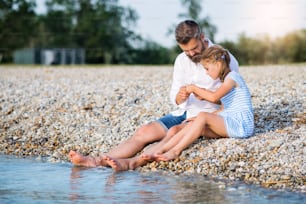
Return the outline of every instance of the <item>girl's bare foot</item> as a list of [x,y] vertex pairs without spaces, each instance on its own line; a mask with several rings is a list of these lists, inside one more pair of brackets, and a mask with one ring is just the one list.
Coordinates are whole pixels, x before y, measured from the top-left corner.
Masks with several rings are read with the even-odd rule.
[[75,165],[77,166],[94,167],[100,166],[105,166],[105,164],[104,165],[102,164],[106,162],[103,162],[101,159],[88,156],[84,156],[79,153],[76,152],[71,150],[69,153],[69,157],[71,162]]
[[115,171],[122,171],[133,170],[140,166],[142,166],[148,163],[148,160],[145,159],[141,156],[136,156],[132,158],[120,159],[113,158],[109,156],[104,156],[104,160],[106,161],[107,165],[111,166]]
[[179,157],[179,153],[178,155],[175,151],[169,151],[163,154],[160,154],[153,156],[156,157],[156,161],[168,161],[176,159]]
[[146,161],[149,162],[156,161],[157,157],[156,159],[156,156],[149,154],[144,153],[144,154],[141,155],[141,158]]

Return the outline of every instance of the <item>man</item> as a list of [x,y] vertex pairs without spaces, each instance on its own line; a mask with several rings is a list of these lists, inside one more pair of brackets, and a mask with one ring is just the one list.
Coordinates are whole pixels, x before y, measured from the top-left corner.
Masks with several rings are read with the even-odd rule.
[[[96,158],[84,156],[74,151],[70,151],[69,156],[72,164],[90,167],[103,166],[108,166],[109,162],[107,158],[123,159],[132,157],[144,149],[147,145],[162,139],[168,134],[172,135],[182,129],[184,125],[182,122],[188,118],[195,116],[200,112],[212,112],[218,109],[219,105],[202,100],[193,94],[189,94],[186,90],[186,85],[191,84],[195,84],[200,87],[212,90],[217,89],[220,85],[220,81],[211,79],[206,73],[202,66],[199,62],[202,54],[206,48],[212,46],[213,44],[210,40],[205,37],[197,23],[192,20],[186,20],[178,24],[175,31],[176,41],[183,52],[177,56],[174,66],[173,76],[173,80],[170,93],[170,98],[173,104],[178,105],[178,110],[164,116],[157,120],[140,127],[131,137],[106,153],[107,157],[103,156],[97,157]],[[231,60],[230,69],[238,72],[238,61],[230,54]]]

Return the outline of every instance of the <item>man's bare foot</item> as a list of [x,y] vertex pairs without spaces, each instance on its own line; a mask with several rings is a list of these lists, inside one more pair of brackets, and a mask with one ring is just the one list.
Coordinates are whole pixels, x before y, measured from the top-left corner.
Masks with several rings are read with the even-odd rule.
[[100,158],[96,158],[88,156],[84,156],[79,153],[76,152],[71,150],[69,153],[69,157],[71,162],[75,165],[77,166],[94,167],[101,166],[105,166],[105,162],[101,161],[104,159]]
[[104,158],[107,164],[112,167],[115,171],[125,171],[130,170],[129,165],[129,160],[127,159],[116,159],[108,156],[104,156]]

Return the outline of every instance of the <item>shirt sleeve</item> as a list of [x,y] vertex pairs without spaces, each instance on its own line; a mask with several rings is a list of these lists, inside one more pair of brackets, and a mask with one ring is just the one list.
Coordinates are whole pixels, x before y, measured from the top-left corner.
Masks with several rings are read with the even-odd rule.
[[[176,103],[176,96],[181,86],[182,86],[186,85],[185,78],[185,74],[184,67],[181,62],[180,60],[180,56],[178,56],[175,61],[174,66],[173,74],[172,78],[172,83],[170,93],[170,100],[174,105],[178,106]],[[185,105],[181,104],[180,105],[179,107],[183,106]]]
[[231,79],[237,83],[238,83],[239,87],[240,85],[240,84],[237,79],[239,77],[239,73],[234,71],[231,71],[225,78],[225,80],[230,79]]
[[230,66],[229,64],[231,71],[234,71],[238,73],[239,71],[239,64],[236,58],[230,53],[229,52],[230,58]]

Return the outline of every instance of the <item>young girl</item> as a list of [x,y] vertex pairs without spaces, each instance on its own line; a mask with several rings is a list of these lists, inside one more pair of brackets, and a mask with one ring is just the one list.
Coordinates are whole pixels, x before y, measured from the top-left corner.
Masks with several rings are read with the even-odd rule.
[[219,79],[224,83],[215,91],[210,91],[196,86],[192,84],[187,86],[187,91],[205,100],[216,103],[222,102],[222,108],[214,113],[201,112],[196,117],[188,119],[185,124],[184,128],[175,134],[171,134],[171,129],[165,138],[152,146],[141,155],[133,158],[125,159],[116,159],[106,156],[105,160],[111,167],[118,171],[125,170],[134,169],[153,160],[158,161],[168,161],[178,158],[181,152],[201,136],[208,138],[246,138],[252,136],[254,131],[254,118],[250,93],[242,77],[237,72],[231,71],[229,67],[230,59],[228,52],[220,46],[215,45],[206,49],[203,54],[201,63],[213,80]]

